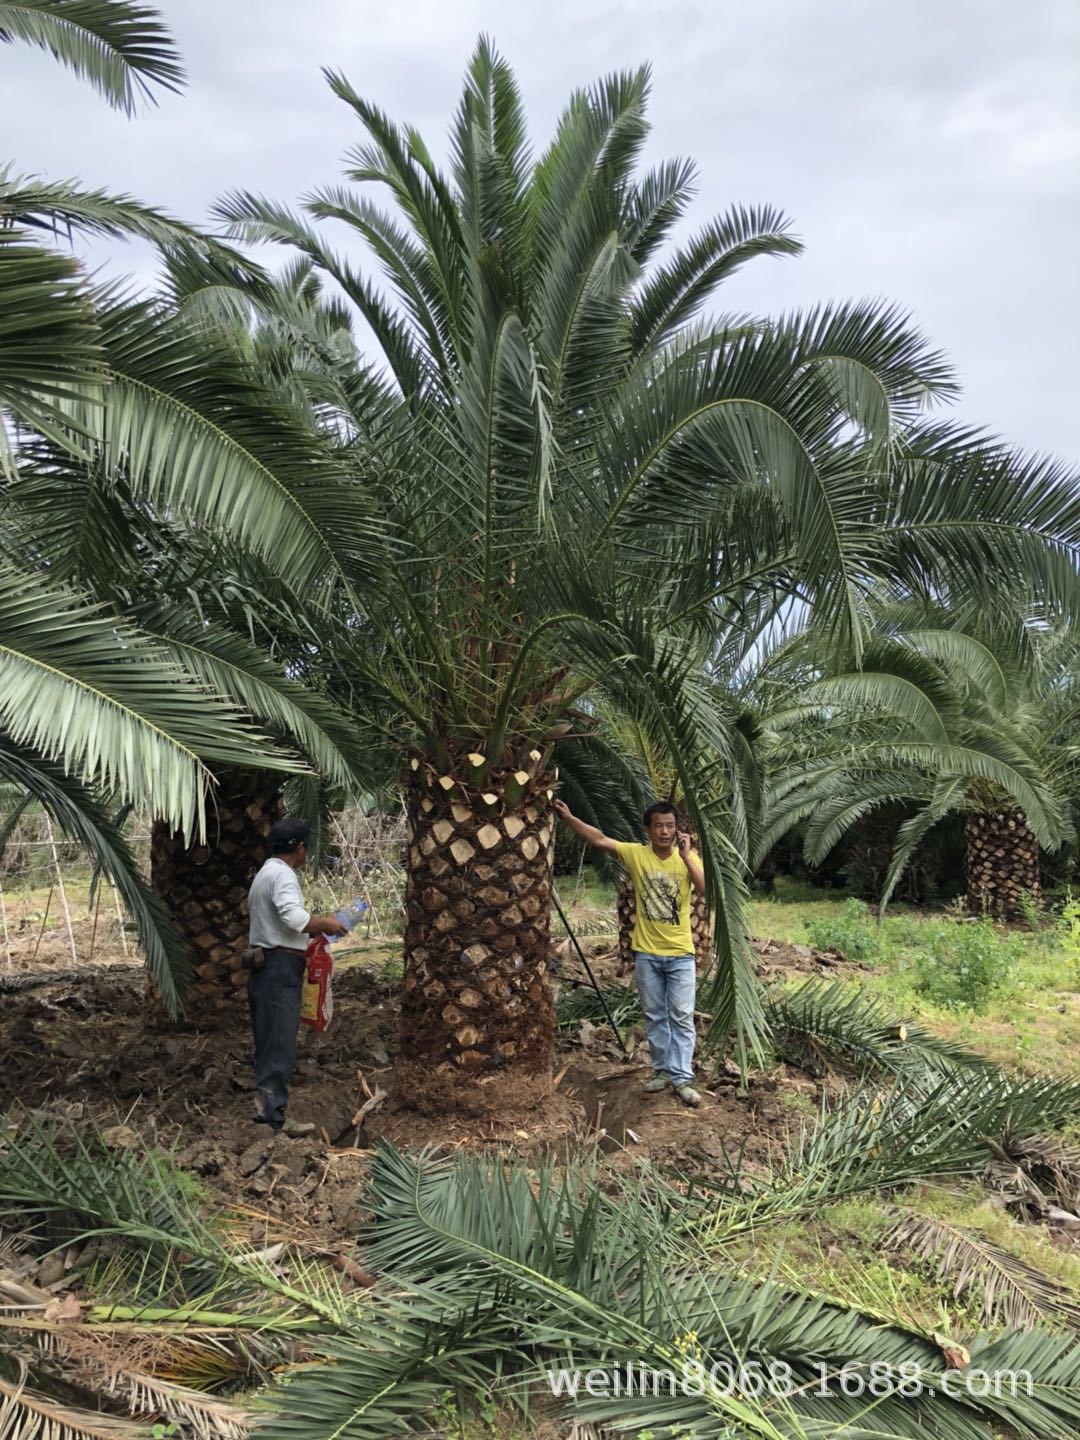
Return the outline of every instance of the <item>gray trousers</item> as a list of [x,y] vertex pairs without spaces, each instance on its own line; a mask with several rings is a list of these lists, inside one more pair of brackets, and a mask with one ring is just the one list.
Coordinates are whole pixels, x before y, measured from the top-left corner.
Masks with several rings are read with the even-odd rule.
[[254,1043],[254,1080],[258,1118],[276,1132],[283,1125],[288,1098],[288,1085],[296,1060],[304,963],[304,952],[280,947],[266,948],[264,965],[250,974],[248,984],[249,1005]]

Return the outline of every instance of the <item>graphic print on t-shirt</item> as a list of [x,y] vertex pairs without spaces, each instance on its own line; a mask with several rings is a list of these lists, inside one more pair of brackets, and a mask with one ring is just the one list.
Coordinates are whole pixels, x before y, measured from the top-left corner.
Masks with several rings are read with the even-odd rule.
[[659,871],[645,869],[641,874],[639,883],[640,899],[646,920],[667,925],[678,925],[680,920],[679,907],[679,877]]

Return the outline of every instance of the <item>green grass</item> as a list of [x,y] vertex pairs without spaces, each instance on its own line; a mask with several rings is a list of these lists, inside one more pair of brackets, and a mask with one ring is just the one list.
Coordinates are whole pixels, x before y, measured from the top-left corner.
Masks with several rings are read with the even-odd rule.
[[997,1207],[982,1188],[973,1184],[951,1189],[929,1185],[907,1188],[895,1196],[858,1198],[824,1208],[817,1216],[762,1230],[731,1243],[724,1252],[725,1266],[734,1261],[757,1279],[775,1279],[798,1288],[827,1294],[871,1313],[884,1314],[917,1329],[963,1336],[985,1332],[979,1296],[972,1291],[957,1300],[951,1278],[939,1276],[931,1263],[884,1247],[893,1223],[890,1206],[935,1217],[978,1234],[1080,1294],[1080,1257],[1055,1247],[1043,1228],[1022,1224]]
[[[1016,962],[1002,989],[987,995],[980,1011],[960,1008],[924,989],[927,955],[957,953],[971,928],[961,929],[946,912],[924,913],[903,908],[887,913],[879,928],[880,944],[871,966],[863,969],[854,983],[887,1000],[896,1011],[921,1021],[944,1037],[971,1046],[1001,1064],[1034,1071],[1073,1076],[1080,1039],[1080,996],[1077,992],[1077,968],[1065,925],[1047,926],[1037,933],[1016,931],[1002,942],[1016,952]],[[758,938],[809,946],[815,934],[843,932],[849,898],[841,893],[807,893],[806,888],[779,882],[776,895],[750,901],[750,929]]]
[[977,1301],[969,1296],[959,1301],[952,1296],[950,1280],[937,1278],[931,1266],[904,1253],[892,1254],[883,1248],[891,1223],[886,1203],[869,1197],[829,1206],[813,1219],[801,1218],[739,1239],[727,1248],[724,1258],[725,1268],[733,1262],[756,1279],[774,1279],[795,1289],[827,1295],[868,1313],[888,1318],[913,1329],[957,1334],[981,1331]]

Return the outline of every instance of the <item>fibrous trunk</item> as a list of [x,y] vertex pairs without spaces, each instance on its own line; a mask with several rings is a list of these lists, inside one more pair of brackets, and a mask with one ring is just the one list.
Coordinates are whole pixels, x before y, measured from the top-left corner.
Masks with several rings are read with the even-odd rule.
[[1006,811],[969,813],[965,823],[965,855],[967,882],[967,905],[973,913],[1011,919],[1022,917],[1025,893],[1036,903],[1040,895],[1039,862],[1039,845],[1021,809]]
[[398,1097],[429,1111],[452,1107],[482,1109],[541,1098],[550,1090],[554,1019],[548,971],[550,954],[550,910],[554,841],[549,787],[535,753],[524,769],[497,769],[481,764],[481,756],[463,757],[445,773],[425,762],[415,762],[407,791],[408,845],[404,971],[395,1087]]
[[266,839],[271,826],[283,813],[277,777],[223,773],[212,799],[206,841],[192,846],[183,832],[173,831],[163,822],[155,822],[151,838],[151,877],[155,890],[163,897],[193,951],[193,981],[185,1003],[188,1018],[204,1020],[215,1015],[225,1018],[234,1012],[246,994],[246,975],[240,955],[248,942],[247,893],[254,875],[268,855]]

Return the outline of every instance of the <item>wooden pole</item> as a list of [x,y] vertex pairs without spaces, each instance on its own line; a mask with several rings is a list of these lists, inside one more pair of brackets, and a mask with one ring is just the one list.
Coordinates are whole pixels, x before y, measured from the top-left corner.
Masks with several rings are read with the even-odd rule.
[[78,963],[77,952],[71,917],[69,908],[50,815],[46,812],[45,816],[48,841],[52,863],[58,886],[73,963],[76,967]]
[[92,962],[93,958],[100,911],[101,897],[101,886],[99,882],[95,889],[95,905],[92,929],[88,959],[88,963]]
[[45,907],[43,914],[41,923],[31,960],[31,967],[36,961],[47,922],[51,906],[52,899],[56,886],[50,885]]

